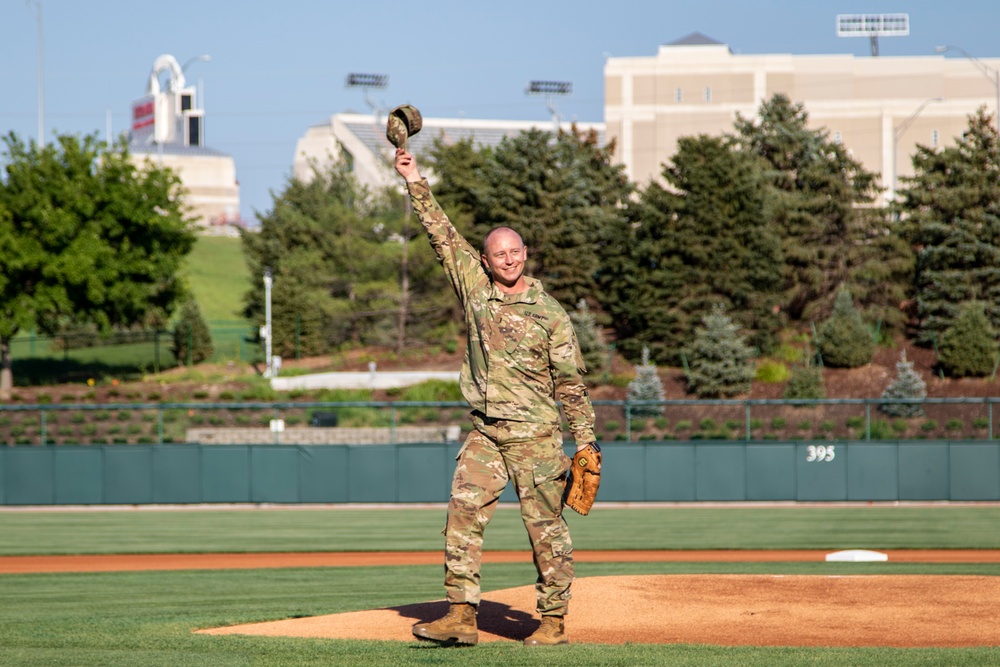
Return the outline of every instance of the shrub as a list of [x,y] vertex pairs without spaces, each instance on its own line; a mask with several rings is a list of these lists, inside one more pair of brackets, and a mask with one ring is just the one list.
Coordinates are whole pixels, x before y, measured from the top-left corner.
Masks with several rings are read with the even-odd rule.
[[691,429],[693,423],[689,420],[681,420],[676,423],[675,430],[678,431],[685,431]]
[[704,418],[700,420],[699,425],[700,430],[705,431],[716,429],[717,425],[714,419],[710,418]]
[[81,413],[73,413],[70,417],[70,422],[74,424],[81,424],[86,422],[86,416]]
[[981,377],[989,375],[996,369],[998,353],[996,334],[986,315],[984,303],[976,301],[963,304],[954,322],[942,335],[939,350],[939,362],[942,369],[951,377],[963,377],[968,376]]
[[783,417],[774,417],[771,421],[771,428],[780,430],[785,428],[787,424],[787,420]]
[[669,427],[669,420],[661,416],[655,418],[653,422],[655,427],[659,429],[665,429]]
[[764,360],[757,364],[755,372],[754,379],[759,382],[772,384],[786,381],[789,376],[789,369],[785,364],[779,361],[771,360]]
[[894,419],[891,425],[893,430],[894,431],[899,434],[905,433],[908,427],[908,424],[905,419]]
[[945,425],[946,430],[951,431],[957,431],[963,429],[965,425],[963,420],[956,418],[952,418],[947,421]]
[[616,420],[607,420],[604,424],[605,429],[609,431],[617,431],[621,429],[621,423]]
[[929,432],[934,430],[937,428],[937,424],[936,420],[929,419],[921,423],[920,427],[922,431]]
[[813,425],[811,421],[807,420],[801,420],[797,425],[797,429],[800,431],[808,431],[812,429]]
[[982,429],[987,428],[989,424],[988,418],[984,417],[977,417],[973,419],[972,423],[975,428]]
[[864,417],[860,416],[850,416],[846,421],[847,427],[852,428],[862,428],[865,423]]
[[796,366],[791,372],[791,376],[783,394],[785,399],[822,399],[825,395],[823,380],[822,369],[814,366]]
[[876,419],[871,421],[869,433],[871,439],[890,439],[894,436],[889,424],[885,419]]
[[825,420],[820,423],[820,430],[827,432],[833,431],[835,428],[835,422],[831,420]]
[[754,431],[758,430],[763,427],[763,420],[759,418],[751,418],[749,424],[750,430]]
[[724,312],[722,305],[717,305],[702,319],[702,326],[695,329],[694,339],[685,350],[688,366],[686,380],[691,391],[701,398],[725,398],[749,392],[754,375],[753,360],[754,352],[746,343],[738,328]]
[[[662,401],[665,397],[662,381],[657,373],[656,366],[651,363],[649,357],[649,348],[644,346],[642,350],[642,362],[636,369],[636,375],[634,380],[628,384],[627,401]],[[639,416],[660,416],[663,412],[663,406],[655,404],[630,406],[631,414]]]
[[200,363],[210,358],[214,352],[210,331],[203,317],[196,301],[192,298],[185,301],[181,308],[179,319],[173,333],[173,354],[178,363],[188,365]]
[[725,424],[725,428],[731,431],[741,428],[743,425],[743,421],[734,419],[726,420]]
[[[905,349],[896,365],[896,377],[882,394],[882,399],[922,399],[927,397],[926,383],[914,369],[912,363],[906,360]],[[920,404],[912,403],[890,403],[879,403],[879,410],[888,415],[902,417],[911,417],[923,415],[923,410]]]
[[863,320],[861,314],[855,307],[850,292],[842,288],[837,296],[833,311],[830,318],[821,324],[816,341],[819,351],[825,365],[834,367],[853,368],[862,366],[871,362],[875,348],[875,340],[869,327]]

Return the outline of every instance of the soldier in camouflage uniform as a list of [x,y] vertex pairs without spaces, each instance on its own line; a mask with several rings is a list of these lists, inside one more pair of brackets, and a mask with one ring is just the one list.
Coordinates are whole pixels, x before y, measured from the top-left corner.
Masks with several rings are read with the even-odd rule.
[[518,233],[507,226],[494,229],[486,237],[480,254],[458,233],[435,200],[412,155],[401,147],[396,154],[396,168],[406,181],[411,203],[427,233],[431,244],[463,306],[468,343],[460,378],[462,393],[471,406],[473,427],[457,458],[445,531],[445,586],[450,607],[447,616],[434,622],[415,624],[412,632],[419,638],[445,643],[477,643],[476,611],[480,602],[480,569],[484,529],[493,516],[499,497],[509,480],[513,480],[537,569],[537,608],[543,623],[524,643],[528,645],[567,644],[563,618],[567,610],[574,573],[571,537],[562,513],[567,472],[572,461],[563,452],[560,412],[556,402],[560,401],[579,450],[594,441],[594,411],[582,376],[585,370],[573,327],[564,309],[544,291],[540,282],[522,274],[528,251]]

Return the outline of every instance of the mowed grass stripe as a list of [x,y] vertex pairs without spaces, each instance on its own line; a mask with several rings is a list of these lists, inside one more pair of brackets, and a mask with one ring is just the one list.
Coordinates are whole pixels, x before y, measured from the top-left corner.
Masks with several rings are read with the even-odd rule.
[[[445,509],[364,508],[144,510],[0,511],[0,555],[59,554],[350,551],[433,551],[442,549]],[[585,518],[567,512],[575,546],[580,550],[739,549],[1000,549],[1000,506],[879,506],[696,507],[598,508]],[[527,548],[527,539],[516,506],[501,506],[486,533],[486,548],[493,550],[519,550]]]

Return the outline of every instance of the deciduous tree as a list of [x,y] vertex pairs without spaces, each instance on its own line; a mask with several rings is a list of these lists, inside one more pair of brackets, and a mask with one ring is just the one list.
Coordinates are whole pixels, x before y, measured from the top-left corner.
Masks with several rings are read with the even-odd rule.
[[163,326],[185,291],[177,273],[183,260],[193,247],[195,237],[185,217],[179,178],[173,172],[149,163],[138,167],[123,142],[109,149],[94,136],[61,135],[43,148],[12,133],[3,138],[3,174],[0,186],[0,397],[9,396],[13,382],[10,348],[11,338],[24,329],[51,334],[70,324],[93,323],[103,332],[138,325]]

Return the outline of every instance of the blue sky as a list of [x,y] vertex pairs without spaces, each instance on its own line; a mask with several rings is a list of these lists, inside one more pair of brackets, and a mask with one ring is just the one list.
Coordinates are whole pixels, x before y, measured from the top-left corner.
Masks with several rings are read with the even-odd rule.
[[490,2],[463,1],[329,0],[177,0],[162,2],[135,0],[0,0],[0,131],[35,140],[38,126],[38,27],[35,8],[42,7],[45,134],[105,132],[109,110],[114,133],[126,130],[131,102],[143,94],[155,57],[171,53],[182,63],[203,53],[212,56],[210,62],[193,62],[186,71],[188,82],[203,84],[207,145],[233,155],[240,183],[243,218],[271,209],[271,193],[281,192],[290,174],[296,140],[309,128],[339,111],[368,111],[362,91],[344,87],[348,72],[388,74],[389,86],[371,95],[386,106],[413,103],[427,116],[546,120],[548,116],[544,99],[523,94],[529,80],[571,81],[573,93],[556,101],[564,119],[603,121],[603,63],[607,56],[650,56],[660,46],[698,30],[743,53],[850,53],[869,58],[870,46],[867,38],[837,38],[834,17],[844,13],[909,13],[910,36],[880,39],[880,55],[933,55],[936,44],[956,45],[979,57],[1000,57],[1000,0],[873,0],[865,1],[803,0],[549,0]]

